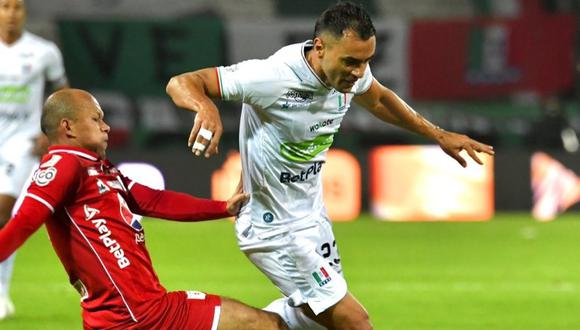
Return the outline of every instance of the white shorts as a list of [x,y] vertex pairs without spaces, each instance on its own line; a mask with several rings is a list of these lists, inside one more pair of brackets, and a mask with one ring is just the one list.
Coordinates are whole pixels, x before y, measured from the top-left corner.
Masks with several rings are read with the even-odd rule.
[[38,158],[35,156],[26,154],[28,155],[22,155],[6,157],[0,156],[0,194],[12,196],[16,198],[19,196],[31,173],[38,163]]
[[287,232],[282,233],[278,230],[274,230],[275,236],[268,235],[268,232],[255,232],[249,222],[239,219],[236,225],[239,246],[246,255],[280,290],[284,295],[290,298],[290,304],[295,307],[305,304],[309,305],[313,312],[317,315],[339,302],[347,294],[347,285],[342,275],[341,262],[333,232],[331,223],[327,220],[312,221],[305,226],[297,227]]

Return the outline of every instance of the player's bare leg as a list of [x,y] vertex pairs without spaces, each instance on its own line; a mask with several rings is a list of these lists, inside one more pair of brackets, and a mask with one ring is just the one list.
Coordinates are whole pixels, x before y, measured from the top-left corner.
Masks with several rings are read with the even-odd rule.
[[11,217],[11,212],[17,199],[12,196],[8,195],[0,194],[0,228],[2,228],[7,222]]
[[338,303],[316,316],[307,305],[302,306],[302,309],[306,315],[331,330],[371,330],[373,328],[370,322],[368,313],[360,303],[356,299],[353,295],[347,292],[346,296],[339,301]]
[[[8,317],[14,314],[14,306],[9,296],[9,286],[14,260],[13,256],[0,264],[0,320]],[[11,212],[17,199],[9,195],[0,194],[0,228],[2,228],[8,221],[11,217]]]
[[218,330],[248,330],[252,329],[269,330],[285,330],[289,328],[280,317],[276,314],[257,309],[231,299],[222,297],[220,319],[218,325]]

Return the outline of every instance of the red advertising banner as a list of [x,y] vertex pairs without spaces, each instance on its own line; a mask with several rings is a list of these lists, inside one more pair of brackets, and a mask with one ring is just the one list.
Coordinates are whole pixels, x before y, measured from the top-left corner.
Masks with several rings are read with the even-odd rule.
[[433,21],[415,22],[411,29],[411,60],[410,66],[411,78],[410,95],[417,99],[440,99],[481,98],[507,95],[517,92],[536,92],[543,95],[564,91],[571,87],[573,82],[575,25],[573,16],[555,15],[548,15],[525,19],[494,19],[475,21]]

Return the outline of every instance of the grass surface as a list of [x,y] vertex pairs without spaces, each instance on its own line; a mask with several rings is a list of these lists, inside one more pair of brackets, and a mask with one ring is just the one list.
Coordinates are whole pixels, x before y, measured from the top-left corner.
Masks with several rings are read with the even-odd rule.
[[[580,329],[580,214],[568,214],[551,223],[537,223],[524,214],[501,214],[488,223],[383,223],[365,216],[353,223],[337,223],[334,227],[350,291],[366,306],[376,329],[430,330],[437,329],[484,329],[535,330]],[[278,296],[278,291],[237,249],[232,224],[225,221],[191,224],[149,220],[145,222],[148,247],[162,283],[170,290],[191,289],[206,291],[236,298],[255,306],[263,307]],[[16,315],[11,319],[0,322],[0,329],[78,329],[82,328],[78,295],[71,286],[48,241],[46,232],[43,228],[24,245],[17,258],[11,293],[16,306]]]

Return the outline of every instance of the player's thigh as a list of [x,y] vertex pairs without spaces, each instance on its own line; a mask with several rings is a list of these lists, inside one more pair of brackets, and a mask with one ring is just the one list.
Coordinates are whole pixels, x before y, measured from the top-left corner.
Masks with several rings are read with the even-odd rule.
[[276,314],[257,309],[232,299],[222,297],[220,318],[218,325],[218,330],[232,330],[259,329],[268,330],[287,329],[287,327],[280,317]]
[[5,157],[0,157],[0,217],[5,218],[5,217],[10,218],[12,209],[16,203],[17,197],[21,194],[23,186],[24,186],[31,175],[32,170],[35,166],[37,164],[36,159],[28,155],[22,156],[15,156],[8,159]]
[[10,218],[10,213],[16,201],[16,197],[18,196],[18,190],[16,186],[18,184],[17,171],[14,164],[10,162],[0,160],[0,226],[6,221]]
[[304,313],[329,329],[352,329],[363,330],[372,329],[368,313],[362,305],[353,295],[348,292],[339,302],[318,315],[314,315],[314,314],[308,305],[303,305],[302,308]]
[[280,290],[285,296],[290,297],[290,306],[298,306],[307,303],[317,314],[334,305],[343,298],[347,291],[347,285],[341,274],[342,270],[338,253],[331,226],[327,221],[321,221],[313,222],[311,226],[284,235],[276,240],[282,241],[268,250],[264,248],[246,253],[249,258]]
[[0,194],[0,228],[2,227],[7,223],[11,216],[11,211],[14,205],[15,205],[16,200],[17,199],[12,196],[8,195]]

